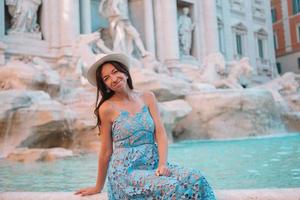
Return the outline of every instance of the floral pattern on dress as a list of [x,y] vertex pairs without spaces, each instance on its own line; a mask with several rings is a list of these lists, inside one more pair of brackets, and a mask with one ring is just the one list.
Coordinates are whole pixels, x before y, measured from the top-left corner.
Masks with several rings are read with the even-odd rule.
[[168,163],[168,166],[171,172],[171,176],[156,176],[155,172],[158,166],[158,149],[154,137],[154,123],[146,104],[141,110],[134,115],[130,115],[129,111],[120,111],[119,115],[112,124],[112,137],[114,149],[109,163],[108,174],[108,195],[110,200],[125,200],[129,199],[142,200],[146,199],[159,200],[194,199],[209,200],[215,200],[215,196],[212,189],[202,174],[197,170],[191,170],[175,165]]

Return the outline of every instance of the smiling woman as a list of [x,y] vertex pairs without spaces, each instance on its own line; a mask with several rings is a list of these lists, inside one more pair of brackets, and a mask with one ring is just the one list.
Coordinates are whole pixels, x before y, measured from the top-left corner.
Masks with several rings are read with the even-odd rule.
[[[101,192],[104,186],[106,175],[108,175],[108,196],[110,200],[119,199],[193,199],[214,200],[215,196],[212,189],[202,174],[197,169],[189,170],[167,162],[168,143],[165,129],[160,118],[157,103],[154,95],[150,92],[142,92],[134,90],[128,68],[130,62],[128,57],[123,54],[110,54],[106,55],[102,55],[92,66],[88,72],[88,79],[91,84],[97,87],[97,96],[95,114],[98,120],[96,125],[99,127],[101,139],[101,149],[99,154],[98,167],[98,174],[95,186],[78,190],[75,194],[90,195]],[[98,100],[101,94],[101,101]]]
[[106,85],[108,90],[117,91],[122,90],[125,86],[126,88],[126,82],[128,78],[128,75],[124,74],[126,73],[121,72],[122,67],[120,67],[121,63],[117,62],[108,62],[103,64],[102,74],[103,80]]

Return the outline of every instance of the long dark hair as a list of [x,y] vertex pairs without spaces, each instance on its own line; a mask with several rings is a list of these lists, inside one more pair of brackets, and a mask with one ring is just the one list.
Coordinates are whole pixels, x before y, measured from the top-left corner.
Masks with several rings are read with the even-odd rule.
[[[121,63],[116,61],[108,61],[99,66],[96,71],[97,91],[96,103],[95,105],[94,114],[96,115],[97,119],[97,123],[95,127],[99,126],[99,130],[100,130],[101,122],[99,111],[100,106],[107,100],[113,96],[115,92],[109,89],[105,84],[102,78],[101,74],[103,66],[108,63],[113,65],[119,72],[123,73],[128,77],[127,82],[128,85],[130,89],[133,89],[132,79],[130,75],[128,67]],[[99,95],[101,95],[101,99],[99,102]]]

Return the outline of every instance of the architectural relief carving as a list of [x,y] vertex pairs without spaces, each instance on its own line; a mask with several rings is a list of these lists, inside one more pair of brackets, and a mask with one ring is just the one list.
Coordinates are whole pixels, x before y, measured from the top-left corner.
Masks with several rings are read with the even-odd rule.
[[240,12],[244,10],[244,1],[242,0],[232,0],[230,1],[231,9],[237,11],[239,11]]
[[265,15],[265,10],[263,8],[262,9],[260,5],[255,5],[254,7],[253,5],[253,9],[252,13],[253,11],[253,16],[256,17],[264,19]]

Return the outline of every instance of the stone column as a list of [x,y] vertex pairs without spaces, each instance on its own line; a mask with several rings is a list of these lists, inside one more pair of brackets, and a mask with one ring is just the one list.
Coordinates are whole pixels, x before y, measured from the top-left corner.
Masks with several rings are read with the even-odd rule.
[[179,52],[179,41],[178,37],[177,18],[177,1],[175,0],[164,0],[162,1],[161,2],[161,13],[163,13],[162,17],[164,18],[160,19],[163,21],[163,43],[165,48],[164,49],[164,60],[167,65],[172,65],[177,62],[178,62],[180,57]]
[[228,61],[230,61],[234,59],[234,49],[233,42],[235,39],[232,33],[231,22],[231,18],[228,16],[231,16],[231,12],[230,3],[229,1],[222,1],[223,15],[224,17],[221,18],[222,22],[223,20],[224,28],[224,35],[225,41],[224,40],[225,51],[225,59]]
[[154,2],[154,11],[155,29],[155,33],[156,39],[155,37],[156,55],[157,53],[156,57],[157,57],[159,61],[163,61],[164,59],[164,47],[163,40],[164,42],[163,35],[163,31],[162,12],[161,14],[162,9],[161,0],[153,0]]
[[[258,64],[256,59],[256,55],[257,47],[256,48],[257,39],[254,35],[253,33],[257,31],[256,28],[252,12],[254,1],[244,1],[244,10],[249,12],[245,12],[245,17],[244,22],[247,27],[247,35],[246,33],[243,37],[243,39],[244,45],[243,43],[244,49],[243,55],[249,57],[250,61],[254,69],[254,72],[258,70],[257,69]],[[252,63],[255,63],[254,66]],[[267,11],[270,12],[270,10]]]
[[53,18],[48,16],[54,15],[53,14],[51,8],[51,1],[53,4],[53,0],[44,0],[42,1],[41,10],[41,16],[40,22],[41,32],[44,40],[48,42],[50,41],[51,33],[51,18]]
[[206,42],[206,46],[205,47],[206,51],[206,55],[210,54],[211,53],[217,52],[219,51],[218,44],[218,34],[217,36],[218,31],[217,26],[217,22],[216,5],[214,0],[206,0],[201,2],[203,2],[202,6],[203,5],[204,26]]
[[5,34],[5,8],[4,10],[5,6],[5,1],[3,0],[4,1],[0,1],[0,38],[3,38]]
[[[285,51],[288,52],[292,51],[292,46],[290,30],[290,23],[288,11],[288,7],[287,2],[282,0],[281,3],[282,14],[282,18],[284,33],[285,47]],[[272,35],[271,37],[273,37]]]
[[[58,8],[60,7],[59,4],[60,3],[59,0],[51,0],[48,2],[49,7],[48,8],[50,15],[48,18],[49,22],[46,24],[49,24],[49,33],[45,35],[48,36],[45,38],[49,41],[51,49],[52,48],[59,48],[60,38],[60,20],[61,22],[59,10]],[[42,21],[44,21],[43,19]],[[50,38],[47,38],[48,37]]]
[[[277,77],[279,74],[276,65],[276,57],[274,44],[273,35],[273,26],[272,21],[271,12],[266,12],[266,29],[268,33],[267,44],[265,48],[272,47],[268,49],[267,48],[268,54],[268,58],[270,61],[270,66],[272,74],[272,79]],[[271,1],[266,1],[267,6],[264,7],[268,8],[265,10],[271,10]],[[283,15],[284,17],[284,14]]]
[[91,19],[91,1],[89,0],[80,0],[80,18],[81,16],[80,24],[81,30],[83,34],[86,34],[91,33]]
[[60,46],[61,46],[64,53],[62,54],[69,54],[69,48],[71,48],[77,38],[78,38],[79,34],[79,1],[77,0],[65,0],[61,2],[58,2],[61,4],[60,17]]
[[155,37],[154,33],[155,33],[154,27],[154,23],[153,6],[153,0],[144,0],[144,15],[145,31],[146,49],[155,55],[156,54],[155,47]]

